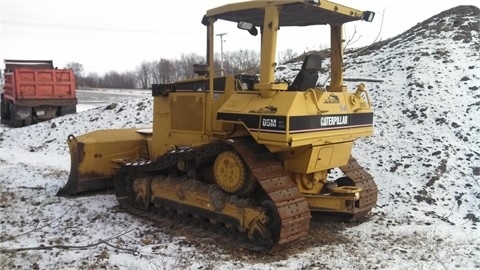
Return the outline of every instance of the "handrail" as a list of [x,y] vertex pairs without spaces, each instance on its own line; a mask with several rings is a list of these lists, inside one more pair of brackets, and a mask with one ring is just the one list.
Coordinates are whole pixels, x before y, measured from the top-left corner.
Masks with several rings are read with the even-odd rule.
[[314,103],[316,107],[318,112],[323,113],[330,111],[328,110],[324,110],[320,109],[319,105],[318,104],[318,100],[315,90],[312,88],[308,88],[305,92],[305,97],[309,92],[313,94],[314,98]]

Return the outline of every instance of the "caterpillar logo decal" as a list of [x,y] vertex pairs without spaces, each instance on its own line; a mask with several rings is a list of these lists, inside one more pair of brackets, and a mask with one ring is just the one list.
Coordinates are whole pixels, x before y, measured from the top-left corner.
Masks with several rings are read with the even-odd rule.
[[338,129],[373,126],[373,113],[357,113],[355,114],[324,115],[320,116],[294,116],[290,117],[290,122],[289,129],[290,133],[294,133],[313,132],[317,131]]
[[320,126],[324,127],[325,126],[341,126],[348,125],[348,115],[342,115],[340,116],[322,116],[320,119]]
[[373,126],[373,113],[337,114],[339,115],[321,115],[299,116],[292,116],[288,117],[289,123],[287,127],[287,116],[267,116],[255,114],[249,114],[227,113],[223,112],[217,114],[217,120],[220,120],[232,122],[242,122],[250,131],[256,131],[276,133],[287,133],[287,131],[292,134],[297,133],[314,132],[318,131],[339,129],[363,127]]

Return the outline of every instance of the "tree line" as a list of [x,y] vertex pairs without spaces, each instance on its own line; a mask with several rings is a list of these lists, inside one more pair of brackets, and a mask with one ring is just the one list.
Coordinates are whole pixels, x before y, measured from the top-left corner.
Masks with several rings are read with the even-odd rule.
[[[178,58],[173,59],[161,58],[158,60],[148,61],[144,61],[137,66],[134,70],[125,72],[109,71],[103,75],[93,72],[85,73],[82,63],[70,62],[65,67],[72,68],[76,77],[77,88],[106,88],[133,89],[137,88],[146,89],[150,88],[152,84],[167,83],[192,77],[195,75],[193,68],[194,64],[206,64],[206,58],[195,53],[189,54],[183,54]],[[223,70],[224,74],[239,73],[258,73],[260,62],[260,57],[259,53],[253,50],[239,50],[232,52],[224,52],[223,57]],[[278,54],[279,62],[285,62],[294,58],[297,54],[289,49]],[[220,54],[216,53],[214,59],[214,66],[219,75],[221,71]]]

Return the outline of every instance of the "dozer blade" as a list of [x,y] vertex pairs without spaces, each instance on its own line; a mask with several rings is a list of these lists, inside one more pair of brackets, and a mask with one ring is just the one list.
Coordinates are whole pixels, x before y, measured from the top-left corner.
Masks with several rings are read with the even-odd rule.
[[71,164],[70,174],[66,185],[57,192],[57,196],[65,196],[111,188],[113,187],[113,178],[116,174],[122,162],[130,160],[137,160],[141,158],[148,158],[147,138],[150,137],[150,133],[146,133],[136,129],[114,129],[110,130],[100,130],[92,132],[76,137],[72,135],[68,135],[67,142],[70,150]]

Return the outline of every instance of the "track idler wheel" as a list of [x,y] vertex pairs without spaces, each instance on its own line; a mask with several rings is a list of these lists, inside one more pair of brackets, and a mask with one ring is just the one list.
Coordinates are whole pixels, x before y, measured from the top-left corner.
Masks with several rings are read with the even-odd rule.
[[114,181],[116,197],[121,207],[124,208],[134,207],[140,209],[148,209],[150,204],[151,192],[151,178],[138,174],[136,174],[130,170],[127,170],[130,172],[120,173],[116,176]]
[[214,166],[214,179],[216,184],[224,191],[231,194],[235,193],[241,195],[245,195],[249,193],[253,190],[254,186],[254,180],[244,162],[238,154],[234,152],[230,151],[226,151],[219,154],[215,161]]

